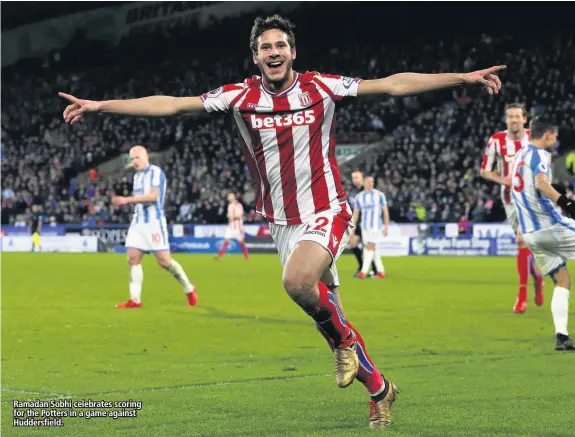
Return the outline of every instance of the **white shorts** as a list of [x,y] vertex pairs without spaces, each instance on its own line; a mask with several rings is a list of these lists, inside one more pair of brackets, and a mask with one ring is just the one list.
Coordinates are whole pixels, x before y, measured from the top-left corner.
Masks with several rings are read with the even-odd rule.
[[244,240],[244,234],[242,230],[228,227],[226,229],[224,238],[227,239],[236,239],[242,241]]
[[282,265],[285,265],[289,256],[297,244],[301,241],[314,241],[326,249],[332,257],[332,263],[330,267],[331,277],[328,286],[339,286],[339,280],[336,267],[335,262],[347,245],[352,234],[351,211],[347,204],[342,204],[343,210],[339,213],[335,213],[331,211],[326,211],[319,213],[309,222],[297,225],[278,225],[270,223],[270,232],[274,241],[279,254]]
[[566,259],[575,259],[575,220],[571,219],[564,219],[564,222],[553,225],[549,228],[533,232],[528,233],[523,236],[527,245],[531,250],[539,267],[544,275],[549,275],[554,273],[560,268],[566,265]]
[[362,243],[365,245],[369,243],[376,243],[380,240],[383,235],[383,230],[369,229],[362,228]]
[[124,247],[137,249],[144,252],[154,252],[170,250],[168,235],[167,224],[164,217],[161,222],[143,223],[132,223],[129,228]]
[[504,208],[506,215],[508,224],[510,225],[515,235],[517,233],[519,229],[519,223],[516,209],[512,202],[509,204],[503,203]]

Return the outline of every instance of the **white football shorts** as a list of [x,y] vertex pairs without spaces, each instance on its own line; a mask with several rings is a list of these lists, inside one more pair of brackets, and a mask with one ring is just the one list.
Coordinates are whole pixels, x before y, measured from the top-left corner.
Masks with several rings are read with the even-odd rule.
[[519,229],[519,223],[516,209],[513,203],[508,204],[504,203],[503,204],[507,219],[507,221],[511,227],[515,235],[516,235]]
[[527,245],[531,250],[539,267],[544,275],[549,275],[555,272],[560,268],[566,265],[568,259],[575,260],[575,220],[571,219],[565,219],[560,223],[558,223],[548,228],[525,234],[523,236]]
[[340,213],[335,213],[331,211],[326,211],[319,213],[309,222],[296,225],[279,225],[270,223],[270,231],[279,254],[282,265],[285,265],[289,256],[293,250],[300,241],[314,241],[326,249],[332,257],[332,263],[329,270],[331,274],[331,278],[326,285],[331,286],[339,286],[339,280],[336,267],[335,262],[347,245],[352,234],[351,213],[349,206],[347,203],[341,205],[343,209]]
[[362,243],[365,245],[369,243],[377,243],[383,236],[383,229],[379,230],[362,228]]
[[162,218],[162,220],[149,223],[132,223],[129,228],[125,244],[125,248],[133,248],[145,252],[154,252],[170,250],[168,235],[167,223],[165,218]]

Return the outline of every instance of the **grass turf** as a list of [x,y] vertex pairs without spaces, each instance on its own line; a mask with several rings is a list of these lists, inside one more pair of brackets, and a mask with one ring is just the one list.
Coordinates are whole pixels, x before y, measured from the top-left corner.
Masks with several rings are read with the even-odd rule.
[[[149,257],[144,262],[143,309],[118,311],[113,305],[127,299],[127,270],[124,257],[105,254],[3,254],[2,259],[2,435],[11,436],[327,436],[374,435],[367,427],[369,410],[366,392],[359,382],[342,391],[335,386],[331,353],[308,317],[289,300],[281,288],[281,267],[276,255],[255,255],[247,262],[238,256],[228,256],[218,263],[208,256],[184,255],[176,256],[200,291],[198,308],[188,308],[180,286]],[[370,354],[384,374],[398,385],[401,393],[393,410],[393,424],[387,435],[439,437],[509,436],[566,437],[575,435],[575,353],[554,353],[554,333],[550,310],[552,283],[547,279],[545,306],[538,308],[530,300],[526,315],[516,315],[511,312],[516,290],[515,260],[510,258],[384,258],[389,277],[383,281],[350,279],[356,262],[346,255],[338,262],[346,315],[363,334]],[[13,428],[13,400],[49,399],[143,401],[136,418],[63,418],[63,428]]]

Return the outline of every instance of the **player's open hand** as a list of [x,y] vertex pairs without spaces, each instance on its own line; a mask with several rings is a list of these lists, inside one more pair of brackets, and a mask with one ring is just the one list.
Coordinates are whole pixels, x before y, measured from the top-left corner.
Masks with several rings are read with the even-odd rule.
[[383,233],[386,238],[389,234],[389,227],[387,226],[385,226],[383,232]]
[[501,81],[495,73],[502,70],[506,69],[506,65],[498,65],[500,66],[495,66],[485,69],[463,74],[463,79],[465,83],[470,84],[479,84],[486,88],[490,95],[498,94],[501,88]]
[[115,205],[123,205],[127,204],[127,200],[125,197],[119,196],[114,196],[112,199],[112,203]]
[[507,187],[511,187],[512,183],[512,179],[511,175],[508,175],[503,178],[503,185]]
[[71,95],[65,93],[59,92],[59,96],[62,97],[71,103],[64,109],[63,117],[66,123],[74,124],[82,119],[84,112],[99,112],[101,109],[101,102],[81,99],[75,97]]

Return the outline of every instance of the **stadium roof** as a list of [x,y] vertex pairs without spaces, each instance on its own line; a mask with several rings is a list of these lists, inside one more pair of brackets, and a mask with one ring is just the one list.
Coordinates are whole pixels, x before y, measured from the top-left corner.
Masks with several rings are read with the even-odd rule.
[[26,2],[15,1],[11,2],[1,2],[1,25],[2,31],[12,29],[27,24],[29,24],[64,15],[96,9],[98,8],[119,5],[133,2],[119,1],[89,1],[83,2],[61,1],[34,1]]

